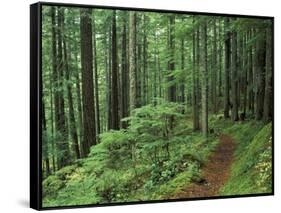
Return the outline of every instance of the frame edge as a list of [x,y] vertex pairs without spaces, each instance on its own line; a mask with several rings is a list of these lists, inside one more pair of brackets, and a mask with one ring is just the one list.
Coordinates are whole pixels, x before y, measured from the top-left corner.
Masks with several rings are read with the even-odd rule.
[[37,210],[41,210],[41,201],[40,172],[40,151],[39,153],[40,146],[38,138],[39,138],[39,105],[38,107],[39,99],[39,81],[38,81],[40,66],[40,30],[40,3],[30,4],[30,208]]

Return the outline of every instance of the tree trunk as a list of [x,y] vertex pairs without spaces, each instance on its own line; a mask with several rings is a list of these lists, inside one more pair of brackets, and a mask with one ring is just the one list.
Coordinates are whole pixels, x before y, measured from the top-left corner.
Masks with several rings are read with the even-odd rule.
[[144,12],[143,15],[143,75],[142,73],[143,79],[143,92],[142,97],[143,95],[143,100],[142,104],[145,105],[148,103],[148,81],[147,64],[147,45],[148,47],[147,41],[147,37],[146,26],[147,18]]
[[270,121],[272,118],[272,112],[273,108],[272,104],[273,104],[272,100],[273,96],[272,83],[272,61],[273,63],[272,55],[273,51],[272,50],[273,43],[272,42],[272,27],[271,25],[267,27],[266,32],[266,71],[265,88],[264,109],[263,120],[266,122]]
[[112,73],[111,75],[112,69],[112,52],[111,54],[112,48],[112,25],[111,27],[112,17],[109,22],[110,23],[109,26],[108,40],[108,44],[106,49],[108,49],[108,53],[107,51],[108,57],[108,69],[106,69],[107,73],[106,79],[107,83],[107,91],[108,89],[107,98],[107,121],[108,125],[107,129],[109,130],[112,129],[112,118],[111,114],[112,104],[112,82],[112,77],[111,79]]
[[[46,171],[46,177],[48,177],[50,173],[50,163],[49,156],[48,141],[46,141],[48,140],[44,141],[45,148],[44,152],[45,150],[45,155]],[[44,100],[42,100],[42,121],[43,133],[47,136],[47,129],[46,120],[45,107]],[[46,138],[48,137],[46,137],[44,137]]]
[[[72,93],[72,89],[71,87],[72,83],[70,83],[70,74],[68,62],[67,45],[66,38],[67,37],[63,36],[64,63],[65,71],[65,76],[67,83],[67,93],[69,109],[68,112],[69,112],[70,126],[70,133],[73,143],[72,145],[74,153],[76,154],[76,158],[79,159],[80,157],[80,150],[79,146],[78,137],[77,131],[75,118],[74,111],[73,100]],[[64,25],[63,28],[64,30]]]
[[[95,100],[96,108],[95,106],[96,112],[95,110],[96,116],[96,132],[97,136],[101,133],[100,124],[100,117],[99,100],[99,93],[98,76],[98,71],[97,54],[96,36],[95,18],[92,23],[93,23],[93,49],[94,67],[94,84]],[[99,140],[98,136],[97,138],[97,142]]]
[[224,97],[224,118],[229,118],[229,109],[230,99],[229,95],[230,79],[230,53],[231,45],[230,41],[229,22],[229,18],[225,18],[224,23],[225,27],[224,31],[225,37],[225,66],[224,85],[224,92],[225,90]]
[[243,112],[244,116],[246,116],[247,104],[247,93],[248,95],[247,89],[249,88],[247,88],[248,70],[248,65],[247,48],[247,36],[245,33],[243,37],[244,39],[242,44],[243,52],[243,68],[242,73],[243,81],[242,79],[243,85],[242,89],[243,91]]
[[[156,45],[155,45],[154,52],[154,64],[155,66],[153,74],[153,105],[156,106],[157,102],[157,79],[159,79],[159,76],[156,75],[159,74],[158,65],[158,54]],[[154,33],[154,38],[155,44],[157,44],[157,38],[156,29]]]
[[111,81],[112,84],[111,89],[111,96],[112,100],[111,102],[112,104],[111,109],[112,125],[112,129],[118,130],[120,128],[119,126],[119,122],[118,105],[119,107],[118,100],[118,71],[117,54],[117,50],[116,31],[116,11],[113,11],[112,22],[112,58],[111,56],[112,62]]
[[[198,99],[199,101],[198,92],[198,84],[197,80],[198,76],[198,69],[199,67],[197,65],[197,57],[196,53],[200,50],[195,48],[197,48],[197,41],[199,44],[199,34],[197,33],[195,28],[193,31],[193,60],[192,79],[192,83],[193,87],[192,89],[192,93],[193,119],[193,130],[195,131],[200,129],[199,124],[199,106]],[[194,19],[193,22],[194,24]]]
[[[79,54],[75,53],[75,57],[76,67],[77,72],[75,74],[76,93],[77,102],[77,106],[79,129],[79,137],[80,145],[82,144],[83,138],[83,129],[82,131],[83,126],[83,122],[82,107],[81,92],[81,88],[80,84],[81,80],[79,75],[79,71],[81,71],[78,67],[78,55]],[[81,156],[81,149],[80,151],[80,158]]]
[[[127,18],[123,17],[122,29],[121,53],[121,95],[121,118],[124,118],[128,116],[128,104],[129,106],[128,99],[128,91],[129,87],[128,82],[129,78],[128,73],[127,51],[127,37],[126,35],[127,31],[126,26],[127,24],[126,19]],[[121,123],[121,127],[123,128],[127,128],[128,124],[127,122],[122,121]]]
[[[50,94],[50,112],[51,116],[50,117],[51,131],[52,139],[54,136],[54,117],[53,100],[53,83],[52,76],[53,78],[51,71],[50,73],[49,80],[50,80],[49,84],[50,86],[49,90]],[[56,162],[55,157],[56,159],[55,152],[55,144],[53,138],[51,143],[52,151],[52,168],[54,173],[56,170]]]
[[169,17],[168,34],[168,50],[169,54],[168,67],[169,74],[168,79],[169,84],[171,84],[168,88],[168,101],[172,102],[176,102],[176,86],[174,82],[173,83],[174,79],[173,72],[175,69],[175,61],[174,57],[175,45],[175,17],[174,15],[170,15]]
[[212,67],[211,84],[211,96],[213,112],[214,113],[216,114],[217,112],[217,39],[216,18],[214,18],[213,23],[213,32],[214,36],[213,41],[213,45],[212,62]]
[[257,83],[256,92],[256,120],[261,120],[263,116],[264,99],[265,91],[265,43],[265,34],[264,29],[258,28],[257,31],[256,51],[256,74],[257,80],[256,85]]
[[222,95],[222,62],[223,52],[223,48],[221,44],[222,44],[223,38],[221,30],[222,29],[221,22],[219,19],[219,45],[218,43],[219,49],[219,73],[218,82],[219,80],[218,85],[218,93],[219,97],[222,97],[223,93]]
[[[142,42],[142,38],[141,36],[135,36],[136,38],[136,77],[136,92],[137,108],[142,106],[140,105],[144,104],[142,102],[142,80],[142,67],[143,69],[142,62],[142,46],[143,48]],[[136,13],[136,22],[140,21],[139,22],[138,26],[141,26],[141,19],[142,17]],[[141,34],[141,27],[137,27],[137,24],[135,32],[136,34],[137,35]],[[151,91],[149,90],[148,90],[149,92]]]
[[203,20],[200,27],[201,27],[201,43],[202,41],[201,50],[201,63],[202,83],[202,131],[205,137],[209,136],[208,135],[208,73],[207,54],[207,25],[206,20]]
[[[254,88],[253,81],[253,50],[252,45],[249,46],[248,55],[248,64],[249,62],[248,69],[248,108],[252,115],[254,115],[254,93],[253,86]],[[252,32],[253,31],[249,30],[248,35],[249,35],[249,39],[252,39]]]
[[62,31],[64,18],[64,12],[63,8],[59,8],[58,11],[58,34],[57,38],[58,42],[57,48],[58,46],[57,62],[58,62],[57,66],[58,78],[58,90],[59,115],[58,124],[58,131],[60,134],[61,140],[58,141],[59,145],[58,143],[60,153],[58,159],[59,168],[61,168],[65,166],[69,163],[70,159],[69,146],[67,139],[68,141],[68,133],[67,129],[65,112],[64,93],[64,71],[63,48],[62,43],[63,43],[62,39],[63,33]]
[[[52,80],[52,84],[51,84],[53,88],[57,88],[58,84],[57,75],[57,54],[56,43],[57,45],[56,38],[56,21],[55,14],[56,16],[56,11],[55,7],[52,7],[50,8],[52,28],[51,30],[52,50]],[[51,102],[52,106],[51,108],[52,112],[51,120],[52,120],[52,137],[55,138],[57,129],[57,125],[59,118],[59,109],[58,94],[57,90],[54,90],[53,94],[54,100],[54,108],[53,106],[53,102]],[[53,153],[53,168],[54,172],[55,172],[57,165],[56,166],[57,161],[55,161],[55,148],[54,139],[52,143]],[[56,119],[53,119],[53,115],[54,113],[54,118]],[[53,125],[54,122],[55,125]]]
[[90,150],[90,146],[95,145],[96,143],[95,110],[94,92],[93,83],[93,63],[92,32],[91,13],[92,9],[80,9],[80,23],[81,45],[81,56],[82,78],[82,90],[83,112],[83,132],[82,153],[81,157],[86,157]]
[[[181,39],[181,69],[184,73],[185,65],[185,41],[183,36]],[[180,94],[179,101],[183,103],[185,102],[185,83],[183,79],[180,83],[179,90],[180,90]],[[182,17],[182,22],[183,24],[184,20]],[[184,114],[184,111],[183,112]]]
[[129,93],[130,101],[130,112],[137,107],[137,87],[136,83],[137,77],[136,58],[136,13],[134,12],[130,12],[129,16],[129,65],[130,85],[130,95]]
[[232,78],[231,80],[232,84],[231,89],[232,107],[231,113],[232,119],[232,121],[238,121],[238,84],[237,65],[237,33],[238,32],[234,31],[232,33],[232,46],[231,50],[232,54],[231,63],[231,68]]

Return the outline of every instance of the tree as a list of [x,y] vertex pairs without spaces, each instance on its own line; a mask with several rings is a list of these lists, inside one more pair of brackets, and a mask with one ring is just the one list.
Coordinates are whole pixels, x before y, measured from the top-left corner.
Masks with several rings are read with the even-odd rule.
[[193,17],[193,36],[192,34],[193,40],[193,60],[192,79],[192,86],[193,84],[192,93],[192,98],[193,104],[192,102],[193,108],[193,130],[195,131],[200,129],[199,124],[199,84],[198,86],[199,80],[198,82],[199,63],[197,55],[199,56],[199,47],[198,49],[199,43],[199,33],[197,25],[195,28],[195,21]]
[[[254,93],[253,76],[253,48],[251,43],[248,48],[248,64],[249,62],[248,69],[248,108],[252,115],[254,115]],[[248,35],[249,39],[252,39],[252,30],[251,28],[248,32]]]
[[232,107],[231,113],[232,119],[233,121],[237,121],[239,119],[238,114],[238,84],[237,65],[237,33],[236,31],[232,31],[231,38],[231,74],[232,72],[231,81],[232,82],[231,89]]
[[217,113],[217,68],[218,70],[217,61],[217,31],[216,22],[216,18],[214,18],[213,21],[213,47],[212,58],[212,62],[211,85],[211,102],[212,100],[213,113]]
[[[128,110],[129,104],[128,94],[129,86],[128,82],[129,78],[128,71],[127,50],[127,35],[126,37],[127,31],[127,26],[126,28],[127,23],[126,19],[127,15],[127,13],[124,13],[122,19],[122,24],[121,43],[121,86],[122,84],[121,91],[121,118],[124,118],[128,116],[129,108]],[[121,126],[122,128],[126,128],[127,126],[127,122],[121,122]]]
[[230,49],[231,49],[229,25],[229,19],[227,16],[224,21],[225,29],[224,27],[225,39],[225,65],[224,84],[224,92],[225,90],[224,97],[224,118],[229,118],[229,107],[230,99],[229,95],[230,87]]
[[256,63],[255,69],[256,67],[256,120],[261,120],[263,116],[264,99],[265,91],[265,32],[261,25],[257,29],[256,33],[257,33],[256,48],[255,65]]
[[266,122],[270,121],[272,118],[272,100],[273,96],[272,83],[272,52],[273,54],[272,47],[273,46],[272,39],[272,35],[273,37],[272,31],[272,27],[270,23],[269,25],[266,29],[266,70],[265,88],[264,105],[264,107],[263,120]]
[[207,24],[205,19],[203,19],[201,24],[200,27],[201,41],[202,43],[200,53],[201,51],[201,59],[200,57],[201,65],[202,87],[202,131],[205,137],[209,136],[208,135],[208,73],[207,54]]
[[[44,151],[45,155],[46,171],[46,178],[51,173],[50,170],[50,165],[49,154],[48,143],[45,143],[45,147],[44,145],[45,150]],[[44,99],[42,102],[42,124],[43,134],[45,134],[45,138],[47,138],[47,130],[46,119],[45,108]]]
[[116,12],[114,9],[112,17],[112,51],[111,49],[112,56],[111,58],[112,60],[111,82],[112,83],[111,90],[111,99],[112,97],[111,104],[112,102],[111,111],[112,125],[112,129],[119,129],[119,123],[118,104],[118,73],[117,54],[117,50],[116,31]]
[[[58,88],[58,81],[57,62],[57,40],[56,21],[56,11],[55,7],[51,7],[50,11],[51,17],[51,24],[52,22],[51,32],[52,52],[52,78],[54,90],[54,119],[55,117],[54,121],[55,127],[52,135],[54,138],[57,134],[59,119],[59,101],[58,90],[54,88]],[[58,165],[53,165],[54,168],[58,167]],[[56,147],[58,147],[57,145],[56,143]]]
[[168,89],[168,100],[171,102],[176,102],[176,86],[174,80],[173,72],[175,69],[175,60],[174,56],[175,46],[175,17],[174,15],[170,15],[168,18],[168,60],[168,79],[167,79],[169,84]]
[[[81,73],[81,69],[78,68],[78,55],[76,51],[75,53],[75,65],[76,63],[75,69],[78,70],[75,74],[76,93],[77,109],[78,118],[79,128],[79,137],[80,145],[82,144],[83,138],[83,129],[82,131],[83,125],[83,121],[82,108],[81,91],[81,79],[79,73],[80,71]],[[81,155],[81,147],[80,149],[80,157]]]
[[219,63],[218,61],[219,65],[219,69],[218,86],[218,96],[221,97],[223,96],[222,89],[222,82],[223,84],[222,77],[223,77],[222,74],[222,66],[223,50],[222,44],[223,38],[223,33],[221,32],[222,30],[222,23],[220,19],[219,20],[219,30],[218,34],[219,39],[218,43],[219,51],[218,49],[219,53],[219,59],[218,57]]
[[241,54],[243,58],[242,60],[241,77],[242,78],[241,83],[241,92],[243,95],[243,105],[242,107],[243,113],[246,117],[247,103],[247,87],[248,69],[248,63],[247,48],[246,43],[247,45],[247,37],[246,33],[243,33],[243,37],[241,43],[241,50],[242,50]]
[[147,38],[147,29],[146,31],[147,25],[146,27],[147,21],[147,17],[144,12],[143,15],[143,64],[143,74],[142,72],[143,80],[143,99],[142,104],[144,105],[148,103],[148,81],[147,64],[147,45],[148,47]]
[[[97,48],[96,39],[96,35],[95,18],[92,23],[93,27],[93,49],[94,67],[94,85],[95,97],[95,101],[96,107],[95,105],[96,121],[96,132],[98,136],[101,132],[100,123],[100,117],[99,100],[99,93],[98,76],[98,71],[97,54]],[[98,138],[97,139],[98,141]]]
[[67,141],[68,134],[68,130],[66,122],[65,108],[64,91],[64,83],[65,71],[63,55],[63,43],[62,36],[63,38],[63,33],[62,28],[63,30],[64,13],[64,9],[59,7],[58,11],[57,24],[58,22],[57,35],[57,46],[58,50],[57,57],[57,66],[58,94],[58,108],[55,110],[58,110],[57,119],[57,128],[60,138],[60,140],[58,140],[58,146],[60,154],[59,153],[58,160],[58,167],[61,168],[67,165],[70,161],[70,157],[68,139]]
[[[183,36],[182,36],[180,40],[181,48],[180,46],[181,50],[180,52],[181,56],[180,54],[181,60],[181,69],[184,73],[185,67],[185,40]],[[185,84],[184,80],[181,80],[179,87],[180,92],[179,97],[179,101],[183,103],[185,102]],[[183,17],[181,21],[184,22],[184,18]]]
[[93,79],[93,64],[92,31],[92,19],[91,21],[92,9],[80,9],[80,26],[81,48],[81,56],[82,78],[82,91],[83,113],[83,132],[82,153],[82,157],[86,157],[90,150],[90,146],[95,145],[96,141],[95,110],[94,92]]
[[[70,125],[69,123],[70,129],[70,133],[73,143],[72,147],[76,155],[76,158],[79,159],[80,157],[80,150],[79,146],[77,130],[76,125],[77,127],[74,112],[73,100],[72,93],[72,82],[70,82],[70,75],[68,58],[67,47],[66,37],[64,33],[63,34],[63,46],[64,60],[65,76],[67,87],[67,95],[69,108],[68,112],[69,112]],[[62,27],[63,33],[64,31],[64,21]]]
[[129,92],[130,100],[130,111],[131,111],[137,107],[138,107],[137,92],[137,87],[136,83],[137,77],[136,58],[136,13],[134,12],[130,12],[129,15],[129,72],[130,78],[130,94]]
[[[112,52],[111,54],[112,46],[112,26],[111,21],[112,23],[112,18],[108,17],[108,20],[106,20],[110,23],[108,27],[108,41],[105,49],[109,50],[105,54],[109,55],[108,56],[107,59],[108,59],[106,63],[105,62],[106,69],[105,69],[107,89],[106,97],[107,101],[106,100],[107,106],[107,128],[108,130],[112,129],[112,115],[111,117],[112,109],[111,111],[112,107],[112,74],[111,76],[112,70]],[[106,39],[105,42],[106,44]]]

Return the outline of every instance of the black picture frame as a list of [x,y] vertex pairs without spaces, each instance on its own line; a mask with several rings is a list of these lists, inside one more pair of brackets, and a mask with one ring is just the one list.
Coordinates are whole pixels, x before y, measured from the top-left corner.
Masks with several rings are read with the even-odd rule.
[[[99,5],[91,5],[47,2],[39,2],[34,4],[30,5],[30,207],[37,210],[62,209],[74,208],[108,206],[123,205],[140,204],[157,203],[183,201],[204,200],[250,197],[261,196],[270,196],[274,195],[274,17],[266,16],[231,14],[218,13],[198,12],[171,10],[140,8],[123,7]],[[42,44],[42,6],[60,6],[67,7],[86,8],[103,9],[140,11],[164,13],[186,14],[193,15],[219,16],[228,17],[240,17],[262,19],[271,19],[273,28],[272,43],[272,53],[273,75],[272,73],[273,81],[273,100],[272,107],[273,105],[272,136],[272,193],[251,194],[208,197],[178,199],[162,200],[156,200],[132,202],[126,202],[103,204],[76,205],[70,206],[46,207],[42,207],[42,170],[41,166],[42,158],[42,128],[41,126],[42,118]]]

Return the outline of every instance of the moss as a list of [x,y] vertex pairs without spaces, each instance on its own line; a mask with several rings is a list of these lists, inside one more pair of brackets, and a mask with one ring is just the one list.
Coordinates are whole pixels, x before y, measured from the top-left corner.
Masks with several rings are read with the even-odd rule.
[[178,175],[173,179],[162,185],[153,193],[152,198],[153,199],[157,200],[160,199],[166,199],[179,192],[188,185],[191,181],[193,175],[192,172],[188,171],[183,172]]
[[65,182],[60,179],[57,175],[52,175],[47,178],[47,179],[43,181],[43,197],[51,196],[54,197],[58,194],[55,193],[57,192],[62,188],[65,186]]
[[229,180],[221,190],[221,195],[239,195],[244,194],[271,193],[271,147],[272,143],[271,141],[272,127],[271,123],[265,126],[259,122],[249,122],[251,123],[246,123],[234,125],[230,128],[227,129],[227,132],[233,136],[237,142],[237,148],[235,154],[235,161],[232,166]]

